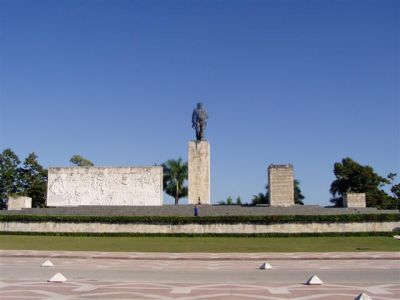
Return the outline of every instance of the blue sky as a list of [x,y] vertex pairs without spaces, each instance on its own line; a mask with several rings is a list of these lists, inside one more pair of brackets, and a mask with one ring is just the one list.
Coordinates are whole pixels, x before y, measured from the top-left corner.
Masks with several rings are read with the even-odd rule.
[[[36,151],[43,166],[68,166],[71,155],[80,154],[101,166],[150,165],[181,156],[187,160],[187,142],[196,136],[190,124],[192,110],[199,100],[204,103],[210,117],[205,137],[211,142],[211,185],[212,202],[239,196],[245,201],[265,189],[268,164],[292,163],[307,203],[327,205],[329,200],[329,186],[333,179],[333,164],[345,157],[351,157],[360,163],[371,165],[379,174],[400,171],[400,97],[399,93],[400,71],[400,1],[305,1],[231,1],[110,1],[94,0],[42,1],[0,0],[0,100],[0,149],[11,147],[22,159],[31,151]],[[165,203],[173,203],[166,196]]]

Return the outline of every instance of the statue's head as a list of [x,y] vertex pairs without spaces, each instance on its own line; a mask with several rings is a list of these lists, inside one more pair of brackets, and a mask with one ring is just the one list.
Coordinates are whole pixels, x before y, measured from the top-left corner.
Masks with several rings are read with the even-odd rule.
[[204,105],[200,102],[198,102],[197,105],[197,109],[201,109],[203,106]]

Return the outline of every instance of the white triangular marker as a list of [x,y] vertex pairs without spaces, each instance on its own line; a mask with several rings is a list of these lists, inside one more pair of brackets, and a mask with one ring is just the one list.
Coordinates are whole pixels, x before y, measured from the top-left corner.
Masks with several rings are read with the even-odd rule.
[[395,235],[392,237],[398,240],[400,240],[400,235]]
[[45,262],[41,264],[41,267],[53,267],[54,266],[52,262],[50,260],[46,260]]
[[258,268],[263,269],[272,269],[272,267],[269,263],[265,262]]
[[60,273],[58,273],[56,274],[51,278],[47,281],[50,282],[64,282],[68,280]]
[[321,279],[316,275],[313,275],[307,282],[308,285],[322,285],[323,283]]
[[372,300],[372,299],[369,295],[365,293],[362,293],[358,295],[354,300]]

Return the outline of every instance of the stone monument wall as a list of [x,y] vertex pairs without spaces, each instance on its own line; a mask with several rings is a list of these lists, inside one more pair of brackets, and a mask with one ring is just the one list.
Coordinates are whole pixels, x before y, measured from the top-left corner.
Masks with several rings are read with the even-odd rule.
[[154,167],[77,167],[55,168],[49,168],[48,177],[47,206],[53,207],[66,206],[95,205],[115,206],[156,205],[162,205],[163,187],[163,170],[161,166]]
[[269,195],[269,204],[272,206],[287,206],[294,205],[294,186],[293,179],[294,181],[293,170],[293,166],[289,164],[284,165],[270,165],[268,168]]
[[189,141],[188,166],[188,204],[197,204],[199,197],[201,204],[210,204],[210,145],[208,141],[201,140],[203,141]]
[[343,195],[343,206],[346,207],[351,208],[355,207],[360,208],[366,207],[366,197],[365,193],[347,193]]
[[32,198],[24,196],[9,196],[8,199],[7,206],[7,210],[20,210],[24,208],[31,208],[32,206]]

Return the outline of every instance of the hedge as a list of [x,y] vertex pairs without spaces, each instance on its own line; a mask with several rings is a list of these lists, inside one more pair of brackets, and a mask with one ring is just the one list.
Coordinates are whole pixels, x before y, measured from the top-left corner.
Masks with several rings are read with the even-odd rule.
[[304,233],[256,233],[252,234],[240,233],[178,233],[131,233],[127,232],[111,233],[104,232],[104,233],[57,232],[16,232],[0,231],[0,235],[13,235],[36,236],[60,236],[83,237],[261,237],[259,238],[268,237],[282,237],[286,238],[293,237],[359,237],[382,236],[391,237],[398,232],[326,232]]
[[91,216],[39,215],[0,215],[0,222],[22,222],[26,223],[35,222],[76,223],[98,223],[121,224],[167,224],[172,225],[195,224],[267,224],[302,223],[338,223],[361,222],[391,222],[400,221],[400,214],[356,214],[352,215],[277,215],[255,216],[210,216],[194,217],[172,216]]

